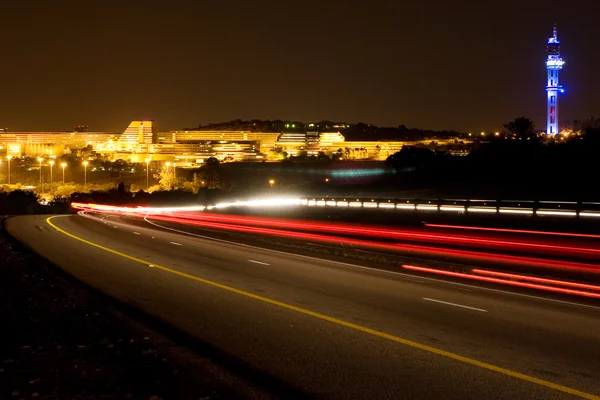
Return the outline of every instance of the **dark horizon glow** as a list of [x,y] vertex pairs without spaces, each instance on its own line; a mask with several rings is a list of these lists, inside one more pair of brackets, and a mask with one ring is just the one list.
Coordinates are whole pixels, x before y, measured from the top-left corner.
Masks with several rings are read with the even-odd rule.
[[532,118],[538,129],[545,129],[545,43],[555,21],[559,27],[564,56],[568,63],[560,79],[569,90],[561,99],[561,118],[566,121],[598,115],[600,108],[600,76],[596,71],[600,56],[595,47],[600,40],[596,22],[597,0],[568,1],[549,8],[546,0],[462,3],[432,0],[425,3],[382,0],[367,2],[318,1],[312,0],[280,2],[256,1],[204,2],[185,0],[174,3],[148,2],[82,2],[70,0],[59,2],[7,2],[3,6],[3,22],[0,26],[2,57],[0,75],[3,79],[0,126],[15,131],[65,131],[83,123],[93,131],[122,132],[131,120],[155,120],[162,131],[236,119],[329,120],[348,122],[365,122],[379,125],[473,132],[501,130],[502,124],[522,115]]

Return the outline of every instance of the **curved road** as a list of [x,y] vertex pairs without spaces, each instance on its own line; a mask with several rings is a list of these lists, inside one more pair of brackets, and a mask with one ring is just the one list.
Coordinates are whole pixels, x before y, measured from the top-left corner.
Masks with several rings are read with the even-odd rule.
[[10,233],[57,266],[109,295],[143,309],[259,372],[282,384],[279,397],[427,399],[600,399],[600,306],[560,302],[433,279],[362,268],[348,264],[207,239],[123,221],[78,215],[57,217],[37,216],[13,217],[6,222]]

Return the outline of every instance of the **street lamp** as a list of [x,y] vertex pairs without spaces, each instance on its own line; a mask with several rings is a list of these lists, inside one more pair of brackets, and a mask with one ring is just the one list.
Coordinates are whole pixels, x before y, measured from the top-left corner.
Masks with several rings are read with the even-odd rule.
[[50,162],[49,160],[50,170],[50,183],[52,186],[53,180],[53,166],[55,163],[55,161],[51,160]]
[[87,169],[88,161],[84,161],[83,163],[84,167],[84,186],[87,186]]
[[7,155],[8,165],[8,185],[10,185],[11,180],[10,163],[13,156],[9,155],[8,157]]
[[38,157],[37,160],[39,161],[40,175],[39,173],[40,179],[40,188],[42,185],[42,163],[43,159],[42,157]]
[[145,161],[147,165],[146,169],[147,175],[147,192],[149,189],[149,166],[150,158],[146,158]]
[[269,183],[272,190],[274,183],[275,185],[275,180],[271,179],[270,178]]
[[63,186],[65,183],[65,168],[67,165],[64,161],[62,164],[61,162],[62,172],[62,176]]

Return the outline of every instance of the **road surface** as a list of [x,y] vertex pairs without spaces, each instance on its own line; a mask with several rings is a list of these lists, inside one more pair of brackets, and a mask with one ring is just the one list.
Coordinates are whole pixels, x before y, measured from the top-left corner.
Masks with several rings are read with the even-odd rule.
[[484,288],[371,269],[331,261],[201,238],[128,222],[80,215],[55,217],[31,216],[11,218],[6,225],[10,233],[57,266],[109,295],[147,311],[242,364],[278,387],[277,397],[428,399],[600,399],[600,306],[555,301]]

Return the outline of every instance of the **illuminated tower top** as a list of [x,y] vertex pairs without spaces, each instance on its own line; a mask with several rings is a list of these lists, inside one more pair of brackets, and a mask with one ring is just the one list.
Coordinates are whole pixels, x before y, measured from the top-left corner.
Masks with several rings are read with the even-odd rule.
[[546,63],[547,69],[559,70],[563,68],[564,62],[560,56],[560,42],[557,35],[557,29],[556,24],[553,29],[553,36],[548,39],[547,48],[547,59]]
[[553,135],[559,133],[558,120],[558,94],[564,92],[563,88],[559,83],[559,71],[563,68],[564,62],[560,55],[560,42],[558,38],[556,25],[555,27],[554,25],[553,34],[548,40],[546,50],[547,55],[546,66],[548,77],[546,89],[547,95],[547,125],[546,134]]

